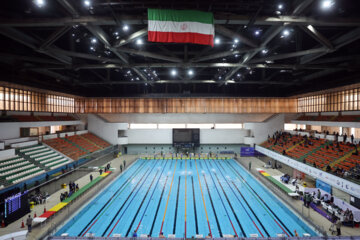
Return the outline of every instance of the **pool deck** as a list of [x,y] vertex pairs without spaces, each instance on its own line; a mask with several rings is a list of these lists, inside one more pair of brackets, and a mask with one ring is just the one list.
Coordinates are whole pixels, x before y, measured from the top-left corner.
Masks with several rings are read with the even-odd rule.
[[[267,168],[266,170],[264,167],[264,162],[254,157],[243,157],[238,159],[239,163],[248,170],[248,165],[250,160],[252,162],[251,171],[252,174],[265,185],[269,187],[271,191],[277,195],[289,205],[293,207],[298,212],[302,214],[304,219],[311,222],[316,225],[330,236],[331,236],[331,231],[330,233],[329,229],[331,225],[331,222],[312,209],[304,207],[303,202],[300,200],[293,199],[284,192],[279,189],[273,185],[262,176],[260,174],[256,169],[261,168],[265,170],[266,172],[272,176],[283,175],[283,173],[277,169]],[[354,228],[342,226],[341,230],[342,236],[360,236],[360,228]]]
[[[83,206],[96,194],[120,174],[120,170],[119,167],[125,157],[126,161],[127,167],[138,157],[134,155],[125,155],[115,159],[111,160],[111,166],[115,168],[114,172],[90,189],[78,199],[54,216],[47,220],[47,222],[42,225],[34,226],[32,232],[28,234],[27,239],[39,239],[49,233],[51,232],[49,230],[57,226],[57,229],[76,211]],[[256,168],[263,168],[264,162],[256,158],[239,158],[239,161],[246,169],[250,160],[252,163],[251,173],[259,180],[282,199],[303,215],[305,220],[313,222],[316,225],[330,236],[329,228],[331,224],[329,221],[313,210],[304,207],[302,201],[293,199],[274,186],[272,186],[257,172]],[[30,214],[33,216],[36,211],[38,217],[44,212],[44,208],[49,209],[59,203],[60,194],[66,190],[62,189],[51,195],[46,204],[36,205]],[[20,228],[22,220],[26,221],[26,215],[24,217],[7,226],[6,228],[0,228],[0,236],[6,234],[24,230],[28,228]],[[342,236],[360,236],[360,228],[341,227]],[[99,176],[99,171],[90,172],[75,182],[78,183],[80,188],[89,183],[89,177],[91,173],[94,179]],[[273,176],[280,175],[283,173],[276,169],[266,169],[266,172]]]

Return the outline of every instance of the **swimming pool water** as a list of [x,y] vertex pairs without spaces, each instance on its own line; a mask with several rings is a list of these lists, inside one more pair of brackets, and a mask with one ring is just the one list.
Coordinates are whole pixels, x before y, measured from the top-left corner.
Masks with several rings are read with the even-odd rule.
[[139,159],[129,168],[61,228],[55,235],[59,236],[63,233],[67,233],[71,236],[85,236],[89,233],[99,236],[112,236],[119,233],[124,237],[131,237],[135,230],[139,237],[143,234],[158,237],[161,232],[166,236],[173,234],[177,237],[191,237],[197,235],[205,236],[209,234],[214,237],[225,237],[229,235],[240,237],[250,237],[250,234],[256,234],[260,237],[276,237],[278,233],[287,236],[294,236],[294,229],[301,237],[305,232],[313,236],[318,235],[234,160],[147,160]]

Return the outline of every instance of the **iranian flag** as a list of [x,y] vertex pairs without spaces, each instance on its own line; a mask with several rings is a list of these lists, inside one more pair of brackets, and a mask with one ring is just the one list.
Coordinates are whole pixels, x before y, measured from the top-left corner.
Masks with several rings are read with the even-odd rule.
[[214,46],[214,18],[212,13],[193,10],[179,10],[157,9],[148,9],[148,41],[155,42],[164,42],[187,43],[191,43]]

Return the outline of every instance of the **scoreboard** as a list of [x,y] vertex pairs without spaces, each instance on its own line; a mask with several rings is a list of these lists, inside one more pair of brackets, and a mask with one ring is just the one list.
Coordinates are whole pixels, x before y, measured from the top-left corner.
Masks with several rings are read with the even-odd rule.
[[25,214],[30,212],[30,209],[28,199],[28,191],[24,191],[26,192],[16,194],[12,196],[5,199],[3,208],[4,210],[4,219],[6,223],[7,224],[8,224],[20,218]]

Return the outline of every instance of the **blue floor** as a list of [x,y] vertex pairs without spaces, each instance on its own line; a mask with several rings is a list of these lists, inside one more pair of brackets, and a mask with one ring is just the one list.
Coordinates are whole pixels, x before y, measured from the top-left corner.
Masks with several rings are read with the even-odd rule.
[[138,160],[114,182],[104,190],[72,219],[67,222],[55,235],[59,236],[63,233],[67,233],[71,236],[85,236],[88,232],[98,236],[112,236],[120,233],[123,237],[132,235],[135,230],[138,236],[144,234],[158,237],[161,231],[166,236],[173,233],[177,237],[191,237],[201,233],[204,237],[210,233],[214,237],[223,237],[227,235],[242,237],[250,237],[250,234],[256,234],[260,237],[276,237],[278,233],[283,233],[287,236],[293,236],[295,229],[301,237],[305,232],[315,237],[316,233],[289,210],[272,194],[261,185],[241,166],[235,160]]

